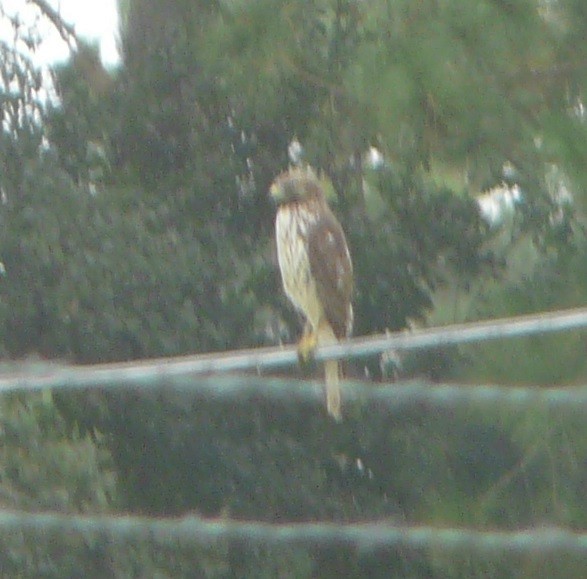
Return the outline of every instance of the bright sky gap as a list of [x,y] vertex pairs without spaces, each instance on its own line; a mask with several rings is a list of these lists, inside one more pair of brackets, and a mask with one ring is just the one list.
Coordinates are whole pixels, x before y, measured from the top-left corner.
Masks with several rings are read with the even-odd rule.
[[[46,0],[50,5],[59,13],[67,23],[73,26],[78,36],[82,39],[99,45],[102,60],[106,66],[115,66],[120,59],[117,43],[118,31],[118,13],[116,0]],[[38,24],[40,34],[43,40],[37,59],[41,64],[50,64],[66,61],[69,55],[69,49],[56,30],[43,18]],[[35,17],[38,13],[37,8],[23,0],[2,0],[3,9],[9,16],[18,16],[24,24],[32,27],[35,23]],[[10,27],[0,21],[0,37],[7,39],[7,34],[11,35]]]

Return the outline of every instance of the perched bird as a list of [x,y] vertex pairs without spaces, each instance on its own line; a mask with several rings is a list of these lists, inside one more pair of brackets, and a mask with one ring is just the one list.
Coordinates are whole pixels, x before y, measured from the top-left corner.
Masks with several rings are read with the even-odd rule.
[[[350,335],[353,322],[353,311],[351,301],[353,285],[353,270],[350,254],[342,228],[329,207],[319,180],[311,168],[292,168],[278,176],[270,188],[271,197],[279,204],[276,219],[276,238],[279,264],[284,290],[290,300],[306,319],[304,335],[298,346],[300,357],[307,358],[315,347],[335,343]],[[341,370],[338,360],[325,361],[325,383],[327,411],[336,421],[342,418],[340,387]]]

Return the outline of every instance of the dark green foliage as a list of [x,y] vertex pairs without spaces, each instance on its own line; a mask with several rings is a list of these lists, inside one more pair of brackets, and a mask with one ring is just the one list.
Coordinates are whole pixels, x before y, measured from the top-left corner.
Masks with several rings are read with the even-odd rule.
[[[117,476],[108,450],[103,437],[97,433],[80,435],[62,416],[53,401],[50,392],[41,394],[3,396],[0,408],[0,505],[9,512],[19,510],[24,512],[51,511],[66,513],[105,513],[116,505],[117,488],[116,483]],[[47,534],[37,531],[23,530],[17,533],[3,529],[0,533],[0,575],[8,577],[73,577],[83,569],[105,573],[109,565],[102,559],[97,545],[92,546],[81,535]],[[2,371],[9,371],[10,367],[4,367]]]
[[466,280],[484,273],[491,273],[492,255],[485,247],[487,239],[486,228],[479,215],[475,202],[468,198],[458,196],[446,188],[440,188],[420,180],[411,173],[399,174],[390,168],[377,171],[366,196],[378,195],[387,207],[351,226],[350,237],[356,264],[357,292],[357,334],[404,328],[407,318],[418,319],[431,307],[430,292],[445,281],[448,276]]
[[2,466],[0,472],[0,501],[5,508],[17,508],[29,511],[49,509],[68,512],[103,512],[109,508],[115,497],[116,477],[110,457],[102,437],[93,438],[88,434],[82,436],[71,430],[51,399],[50,392],[40,396],[14,397],[4,396],[0,410],[0,453]]
[[[538,336],[466,346],[460,349],[465,361],[456,373],[456,377],[468,380],[483,380],[501,383],[519,383],[544,385],[576,383],[583,381],[587,370],[585,358],[585,332],[581,330],[550,335]],[[563,256],[551,256],[541,262],[541,267],[520,281],[512,281],[490,288],[477,303],[473,315],[479,318],[486,318],[490,316],[505,317],[516,314],[528,313],[583,306],[587,295],[586,248],[583,236],[575,236],[578,245]]]
[[[413,403],[389,408],[380,401],[345,403],[346,420],[342,426],[329,422],[319,401],[282,400],[246,395],[227,400],[168,391],[166,395],[117,394],[110,396],[110,411],[102,426],[110,431],[113,457],[126,511],[156,515],[192,514],[276,523],[312,521],[359,522],[378,520],[396,523],[466,527],[481,529],[517,529],[556,523],[582,529],[586,521],[582,490],[586,475],[584,457],[587,447],[576,437],[582,430],[582,411],[548,412],[541,406],[516,411],[485,405],[445,409]],[[324,545],[292,544],[285,549],[249,542],[219,540],[212,546],[187,539],[179,545],[162,539],[110,540],[89,535],[76,551],[83,566],[98,556],[112,573],[131,567],[138,576],[156,570],[173,576],[190,577],[190,568],[216,576],[280,576],[305,577],[342,575],[383,577],[391,574],[425,577],[500,575],[533,576],[534,557],[487,555],[392,548],[355,549],[352,545]],[[33,562],[46,548],[57,569],[67,569],[68,559],[40,543],[33,548]],[[545,554],[542,564],[557,576],[557,561]],[[567,560],[568,571],[581,567],[583,560]],[[57,545],[77,539],[64,537],[50,544]],[[257,380],[250,377],[234,377],[239,381]]]
[[[122,3],[122,64],[117,71],[104,70],[93,47],[80,44],[75,55],[55,71],[58,99],[46,106],[41,99],[42,76],[15,44],[0,43],[0,262],[0,352],[5,359],[35,354],[78,362],[120,360],[292,342],[301,325],[280,291],[272,241],[273,210],[266,193],[271,180],[288,165],[287,145],[295,136],[303,143],[306,159],[332,179],[333,206],[346,231],[355,263],[355,334],[403,329],[412,321],[488,317],[585,304],[585,252],[581,235],[585,197],[585,2],[394,0],[245,1],[131,0]],[[58,411],[50,399],[16,399],[3,402],[4,469],[0,482],[11,507],[95,512],[112,509],[165,516],[188,513],[272,522],[377,520],[484,528],[512,528],[553,523],[584,529],[584,454],[581,416],[550,416],[539,408],[513,414],[506,409],[432,412],[425,407],[388,411],[380,404],[349,404],[343,425],[329,423],[319,405],[246,398],[225,402],[163,390],[153,394],[98,392],[56,396]],[[197,546],[110,542],[105,538],[39,537],[33,533],[1,538],[3,574],[14,576],[157,576],[184,577],[479,576],[561,576],[560,563],[544,560],[483,559],[434,552],[292,546],[286,550],[239,543]],[[584,335],[577,334],[422,353],[404,361],[403,371],[429,377],[551,384],[585,379]],[[481,220],[473,195],[502,181],[504,163],[510,164],[524,196],[506,243]],[[562,182],[574,193],[574,207],[560,207],[555,195]],[[364,153],[375,144],[386,158],[382,167],[371,167]],[[467,307],[448,306],[442,298],[452,291]],[[568,559],[565,571],[571,577],[585,562]],[[371,376],[379,375],[378,359],[367,365]],[[119,483],[114,490],[112,463]],[[24,40],[35,51],[34,37]]]

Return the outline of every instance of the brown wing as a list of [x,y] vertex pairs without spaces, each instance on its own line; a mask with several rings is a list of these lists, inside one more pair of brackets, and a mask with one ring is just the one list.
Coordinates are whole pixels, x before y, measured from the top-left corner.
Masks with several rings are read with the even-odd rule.
[[311,273],[316,282],[317,292],[326,316],[337,338],[344,338],[349,332],[352,321],[351,298],[353,283],[353,271],[346,241],[342,228],[332,213],[327,209],[308,231],[308,251]]

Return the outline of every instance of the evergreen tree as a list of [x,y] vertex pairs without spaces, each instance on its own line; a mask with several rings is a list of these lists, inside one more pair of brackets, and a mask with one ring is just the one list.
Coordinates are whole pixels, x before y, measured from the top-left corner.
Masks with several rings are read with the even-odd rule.
[[[279,289],[273,250],[273,208],[268,201],[267,186],[288,163],[288,143],[301,141],[307,160],[327,176],[356,262],[356,334],[403,328],[410,319],[424,319],[446,283],[467,290],[506,276],[504,305],[470,308],[480,315],[583,303],[585,295],[579,267],[584,256],[579,233],[585,204],[585,38],[587,13],[583,0],[421,0],[315,0],[128,0],[121,2],[123,62],[117,71],[104,70],[93,47],[78,43],[70,61],[55,71],[57,99],[47,104],[39,92],[45,80],[16,44],[1,43],[0,113],[0,261],[0,347],[4,358],[34,354],[90,362],[225,349],[294,339],[299,324]],[[275,521],[319,519],[341,521],[396,517],[406,521],[485,526],[586,522],[580,486],[586,471],[575,458],[554,452],[575,421],[553,421],[538,409],[521,419],[504,410],[455,412],[396,412],[379,405],[353,402],[341,429],[325,421],[317,406],[243,398],[230,403],[187,393],[144,395],[130,392],[58,397],[59,441],[68,430],[106,431],[124,509],[159,514],[198,513]],[[438,554],[379,552],[369,556],[347,551],[335,557],[326,550],[261,553],[229,543],[213,562],[188,552],[170,566],[139,551],[149,570],[221,567],[239,575],[297,569],[300,576],[395,571],[401,575],[444,576],[457,564]],[[516,181],[523,194],[514,242],[497,255],[492,231],[479,214],[475,194],[505,179]],[[519,238],[531,249],[539,274],[531,270],[526,284],[513,274]],[[575,203],[568,212],[558,198],[564,184]],[[488,353],[486,366],[506,359],[506,352]],[[71,435],[68,440],[89,449],[91,440]],[[373,164],[366,155],[373,146],[383,160]],[[450,366],[451,357],[442,351],[436,358]],[[582,338],[573,336],[569,344],[576,349]],[[575,279],[571,291],[561,280]],[[555,469],[558,477],[540,476]]]

